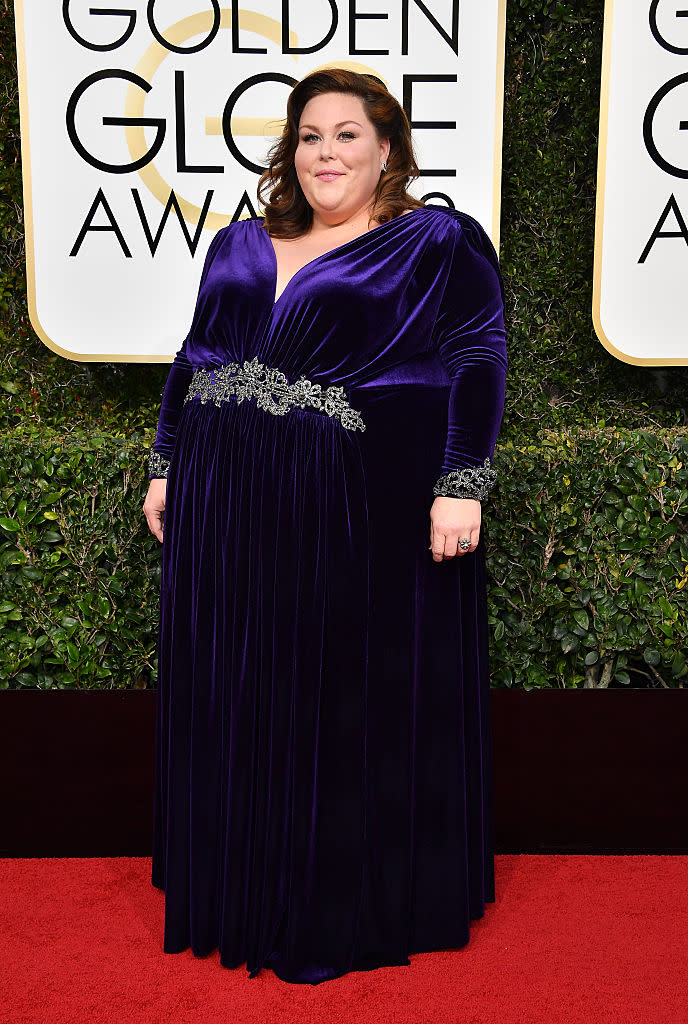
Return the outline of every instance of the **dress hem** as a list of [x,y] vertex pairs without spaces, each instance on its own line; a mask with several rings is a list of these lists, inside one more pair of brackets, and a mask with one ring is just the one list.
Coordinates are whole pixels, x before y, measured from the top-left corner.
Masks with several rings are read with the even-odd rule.
[[[224,960],[220,952],[220,964],[224,969],[234,970],[245,964],[249,980],[258,976],[262,970],[271,970],[281,980],[290,984],[308,984],[315,986],[325,981],[337,979],[350,973],[370,971],[386,967],[411,966],[410,957],[424,953],[439,952],[449,952],[465,948],[470,942],[470,933],[466,941],[455,945],[425,945],[421,948],[412,948],[405,957],[386,958],[382,956],[373,964],[362,959],[354,960],[352,964],[338,972],[332,968],[310,965],[301,971],[307,970],[321,972],[323,976],[316,979],[291,975],[276,962],[270,963],[270,957],[276,957],[276,950],[269,953],[262,964],[249,968],[246,959],[231,961]],[[198,959],[206,958],[219,949],[217,944],[211,949],[204,952],[196,952],[190,942],[180,948],[162,950],[165,954],[177,955],[191,950],[193,956]],[[485,916],[484,912],[470,917],[469,923],[480,920]],[[484,904],[495,904],[495,897],[485,897]],[[164,887],[153,880],[152,885],[164,892]]]

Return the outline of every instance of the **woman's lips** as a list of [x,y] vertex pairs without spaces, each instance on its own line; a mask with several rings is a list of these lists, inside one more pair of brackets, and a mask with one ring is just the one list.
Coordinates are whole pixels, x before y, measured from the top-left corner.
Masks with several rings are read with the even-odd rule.
[[342,176],[341,172],[322,172],[315,175],[321,180],[330,181]]

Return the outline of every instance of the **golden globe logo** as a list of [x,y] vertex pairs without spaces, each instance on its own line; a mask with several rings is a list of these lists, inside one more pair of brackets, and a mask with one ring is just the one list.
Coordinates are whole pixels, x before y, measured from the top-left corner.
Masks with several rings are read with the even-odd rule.
[[[199,53],[213,42],[219,30],[232,30],[232,10],[217,7],[212,11],[193,14],[169,26],[153,40],[132,72],[95,72],[71,97],[68,121],[75,149],[97,168],[117,173],[136,170],[150,193],[168,210],[174,206],[185,221],[216,231],[231,221],[231,214],[213,211],[211,205],[213,190],[209,190],[202,208],[175,192],[157,169],[154,160],[164,141],[167,125],[165,119],[145,117],[145,103],[154,76],[164,61],[175,53]],[[73,126],[73,109],[84,90],[109,75],[123,78],[130,82],[126,97],[124,117],[104,117],[104,123],[124,126],[131,163],[116,170],[93,157],[79,141]],[[259,175],[264,169],[245,156],[235,142],[236,136],[254,136],[267,137],[281,132],[284,118],[234,117],[232,111],[237,101],[254,86],[268,81],[282,83],[291,89],[299,78],[268,71],[243,80],[229,95],[221,116],[205,116],[205,134],[223,136],[228,151],[239,164]],[[279,46],[282,29],[280,21],[252,11],[238,10],[237,15],[239,28],[263,37]],[[175,96],[174,100],[177,144],[182,168],[188,169],[185,150],[185,72],[179,69],[175,74]],[[318,65],[313,70],[330,67],[341,67],[361,73],[379,74],[371,66],[353,61],[336,61]],[[300,41],[292,30],[289,34],[289,46],[295,62]],[[156,135],[152,146],[146,144],[144,126],[155,126]],[[194,168],[209,173],[223,171],[221,165]],[[201,37],[201,43],[188,44],[197,37]],[[96,205],[89,213],[89,220],[95,212]]]
[[91,6],[93,0],[45,4],[45,0],[16,0],[29,303],[32,324],[49,348],[73,358],[166,361],[177,350],[180,330],[191,316],[202,261],[213,233],[238,217],[256,215],[255,184],[266,163],[268,140],[281,134],[287,93],[305,74],[323,67],[342,67],[379,77],[396,94],[410,119],[422,179],[411,187],[418,197],[458,206],[480,219],[498,247],[505,0],[446,0],[436,13],[417,0],[387,6],[386,12],[363,13],[352,0],[261,0],[260,9],[250,10],[212,0],[150,0],[118,6]]

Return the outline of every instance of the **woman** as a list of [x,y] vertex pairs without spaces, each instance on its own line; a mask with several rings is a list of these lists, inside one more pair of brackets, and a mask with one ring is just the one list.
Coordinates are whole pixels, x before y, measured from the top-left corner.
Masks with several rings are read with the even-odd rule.
[[164,951],[206,955],[218,946],[223,966],[246,964],[251,978],[265,965],[285,981],[318,983],[357,970],[410,963],[408,954],[465,945],[470,924],[494,898],[488,640],[481,505],[496,480],[491,461],[503,411],[506,357],[501,278],[496,253],[482,227],[466,213],[424,205],[405,190],[418,173],[405,112],[377,79],[341,69],[308,74],[289,94],[286,125],[257,191],[270,189],[264,217],[236,221],[216,233],[207,253],[191,330],[172,363],[149,461],[150,488],[143,508],[152,532],[163,542],[152,883],[165,890]]

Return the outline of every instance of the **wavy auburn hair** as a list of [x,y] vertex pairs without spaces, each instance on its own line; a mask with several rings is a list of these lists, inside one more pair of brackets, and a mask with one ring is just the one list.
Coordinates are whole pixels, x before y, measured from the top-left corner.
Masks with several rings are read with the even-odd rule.
[[378,140],[389,139],[390,145],[386,171],[381,174],[375,191],[370,219],[382,223],[398,216],[408,209],[422,208],[425,204],[407,193],[408,184],[420,176],[414,153],[410,125],[404,109],[377,77],[333,67],[310,73],[295,85],[288,98],[286,123],[281,136],[271,147],[268,154],[269,164],[258,181],[257,192],[259,202],[264,208],[264,227],[270,235],[279,238],[295,238],[307,233],[312,225],[313,211],[302,190],[295,170],[294,157],[299,141],[299,124],[304,107],[312,97],[326,93],[343,93],[359,96],[366,115],[373,125]]

